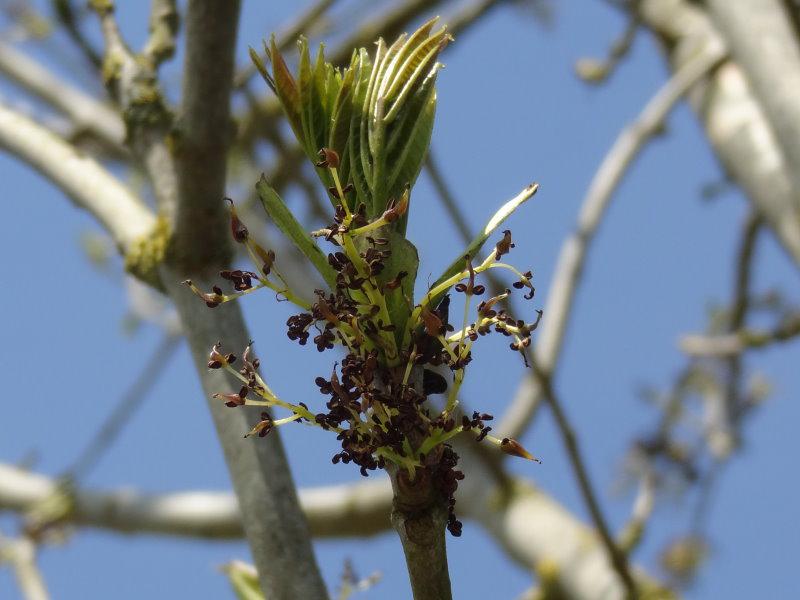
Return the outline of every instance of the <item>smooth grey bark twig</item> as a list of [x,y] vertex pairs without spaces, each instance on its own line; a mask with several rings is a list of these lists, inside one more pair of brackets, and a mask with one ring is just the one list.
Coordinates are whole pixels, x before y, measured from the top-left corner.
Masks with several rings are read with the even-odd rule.
[[[800,88],[800,44],[785,5],[779,0],[749,0],[745,2],[732,2],[728,0],[709,0],[707,4],[713,21],[723,35],[734,59],[741,67],[771,126],[788,166],[787,170],[796,190],[800,190],[800,104],[797,99]],[[796,193],[795,197],[800,208],[800,193]]]
[[72,465],[66,470],[66,476],[71,480],[82,479],[97,463],[113,443],[155,383],[168,365],[168,359],[172,356],[181,337],[165,334],[162,339],[136,379],[118,402],[101,427],[95,434]]
[[256,417],[252,410],[232,411],[210,398],[212,394],[230,386],[224,373],[206,370],[207,356],[210,346],[220,340],[233,351],[241,352],[250,340],[239,306],[223,306],[210,310],[178,282],[187,278],[197,280],[198,285],[209,287],[221,269],[226,267],[231,255],[224,201],[227,151],[232,137],[230,102],[234,70],[234,55],[240,2],[229,0],[189,0],[185,17],[186,45],[182,99],[177,125],[180,142],[176,158],[178,193],[171,250],[167,262],[161,270],[162,279],[179,312],[224,452],[243,516],[243,524],[265,596],[273,600],[328,598],[315,558],[309,534],[279,435],[256,441],[241,438]]

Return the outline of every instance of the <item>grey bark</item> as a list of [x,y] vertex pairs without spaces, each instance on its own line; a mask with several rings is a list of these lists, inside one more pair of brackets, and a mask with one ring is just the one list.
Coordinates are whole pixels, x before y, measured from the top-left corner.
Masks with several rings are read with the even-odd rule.
[[[714,73],[696,85],[689,95],[690,102],[701,121],[714,151],[729,176],[746,194],[795,265],[800,266],[800,201],[797,190],[793,186],[787,163],[765,113],[737,62],[729,61],[721,65]],[[676,70],[689,61],[702,47],[725,43],[706,12],[695,4],[684,0],[642,0],[639,6],[639,14],[644,25],[650,28],[665,48],[671,68]]]

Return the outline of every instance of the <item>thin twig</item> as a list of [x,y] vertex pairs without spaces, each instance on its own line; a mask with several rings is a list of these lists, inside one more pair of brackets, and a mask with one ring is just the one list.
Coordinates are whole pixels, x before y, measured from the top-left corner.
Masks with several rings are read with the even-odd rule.
[[[627,558],[613,538],[590,481],[589,475],[579,449],[578,442],[573,429],[552,386],[550,379],[545,373],[539,373],[538,380],[542,388],[543,397],[554,417],[582,497],[612,565],[619,576],[627,592],[629,599],[636,598],[636,585],[630,571]],[[538,369],[538,365],[534,362],[531,368]]]
[[149,35],[142,53],[146,57],[156,66],[174,55],[176,40],[179,24],[179,16],[175,0],[152,0],[151,7],[149,29]]
[[[318,0],[312,5],[292,23],[286,27],[276,36],[276,44],[281,51],[287,50],[297,39],[300,35],[307,34],[325,15],[337,0]],[[234,90],[246,87],[257,71],[251,60],[247,65],[239,70],[234,79]]]
[[165,334],[162,339],[136,379],[120,400],[73,464],[67,471],[66,476],[73,481],[83,479],[104,455],[123,429],[166,368],[169,359],[173,354],[181,338],[175,335]]
[[74,7],[71,0],[50,0],[57,19],[64,28],[66,32],[88,61],[95,69],[100,69],[102,62],[101,54],[96,50],[88,39],[83,33],[80,28],[80,17]]
[[[723,49],[711,44],[701,51],[665,83],[647,104],[636,120],[623,129],[600,165],[590,185],[581,207],[576,230],[563,244],[545,305],[543,322],[533,354],[533,361],[548,378],[552,377],[557,365],[576,295],[592,241],[606,213],[614,193],[626,172],[649,140],[658,133],[671,110],[690,88],[719,63],[723,56]],[[542,382],[527,376],[521,383],[518,391],[498,426],[499,436],[519,438],[527,429],[540,402]]]
[[731,357],[742,354],[746,350],[766,347],[774,344],[786,342],[800,336],[800,314],[794,314],[785,319],[779,326],[769,330],[764,330],[745,328],[727,334],[706,336],[700,335],[694,335],[684,336],[680,342],[681,350],[691,356],[698,357]]

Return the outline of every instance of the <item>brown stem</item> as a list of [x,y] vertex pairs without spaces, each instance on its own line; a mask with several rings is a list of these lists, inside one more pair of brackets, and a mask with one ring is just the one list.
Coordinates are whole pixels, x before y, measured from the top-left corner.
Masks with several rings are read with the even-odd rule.
[[391,521],[400,538],[404,552],[414,600],[450,600],[452,596],[446,553],[445,531],[448,514],[445,499],[433,485],[429,474],[425,470],[417,469],[415,478],[412,482],[407,471],[393,465],[387,467],[390,477],[394,494],[391,517]]

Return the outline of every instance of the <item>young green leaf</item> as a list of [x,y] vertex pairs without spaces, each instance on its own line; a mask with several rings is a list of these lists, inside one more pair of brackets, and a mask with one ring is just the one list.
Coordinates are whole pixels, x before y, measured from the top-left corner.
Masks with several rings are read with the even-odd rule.
[[[477,235],[463,252],[457,257],[437,280],[432,284],[432,288],[464,269],[464,256],[475,257],[491,235],[515,210],[534,195],[538,189],[538,184],[534,183],[527,186],[515,197],[505,203],[492,217],[484,228],[482,232]],[[430,304],[435,306],[438,301],[438,297],[432,299]]]
[[301,146],[306,144],[301,116],[301,103],[299,91],[296,83],[277,46],[274,35],[270,41],[269,57],[271,61],[273,70],[273,76],[276,92],[289,122]]
[[294,217],[278,194],[262,175],[256,187],[264,207],[272,220],[278,227],[310,261],[331,288],[335,288],[336,274],[329,264],[326,256]]

